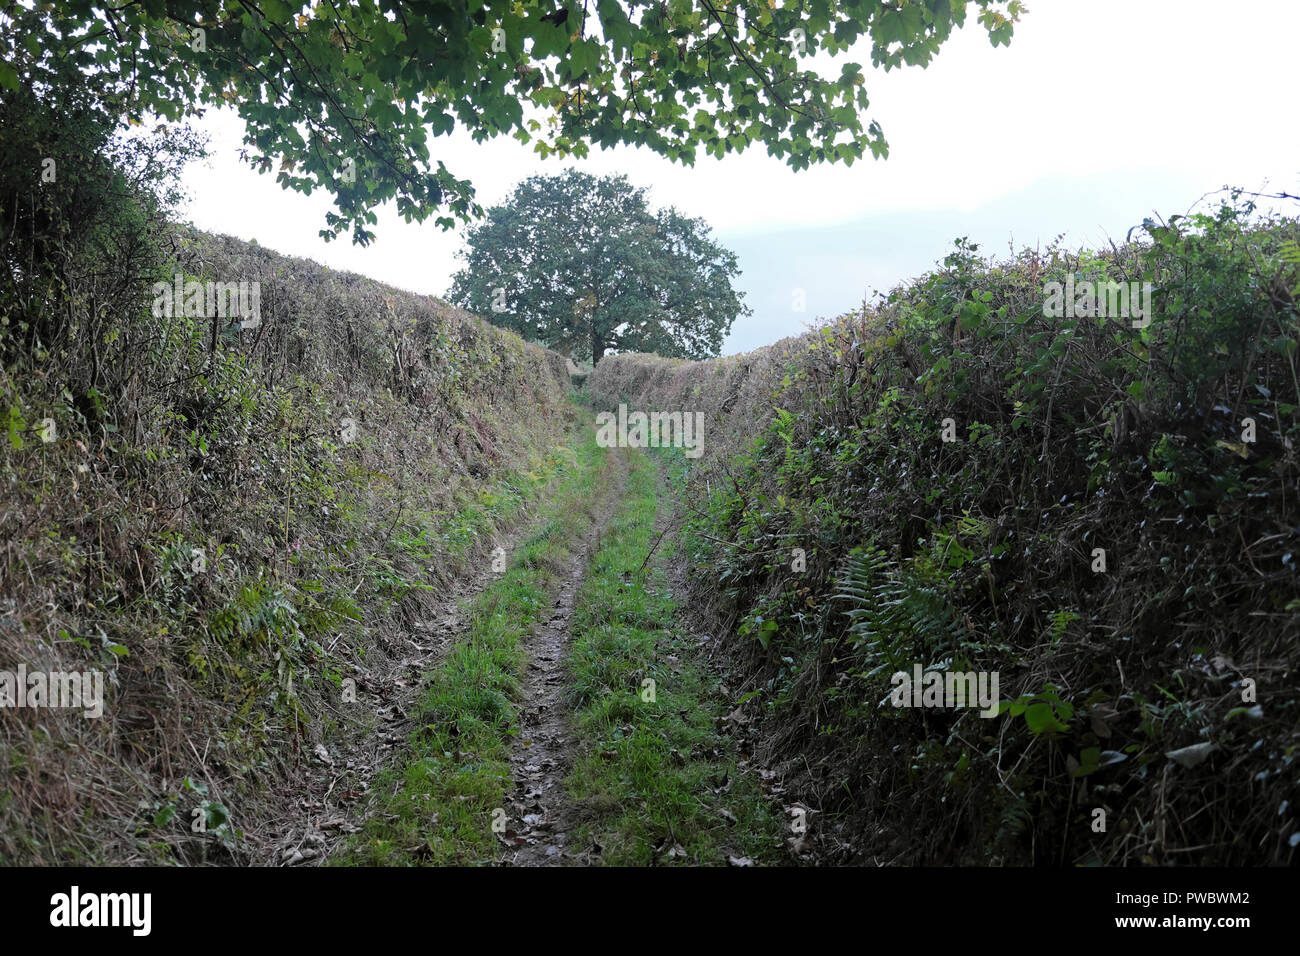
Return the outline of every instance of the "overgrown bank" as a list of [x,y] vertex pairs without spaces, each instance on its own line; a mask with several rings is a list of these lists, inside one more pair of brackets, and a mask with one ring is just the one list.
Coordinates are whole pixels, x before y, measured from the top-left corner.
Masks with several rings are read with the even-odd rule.
[[[760,760],[779,770],[789,791],[819,812],[809,834],[817,859],[834,862],[1120,864],[1284,863],[1296,853],[1297,639],[1300,635],[1295,441],[1300,430],[1300,382],[1296,370],[1297,223],[1251,221],[1247,205],[1148,226],[1144,240],[1103,252],[1025,251],[1012,262],[990,263],[963,243],[933,272],[876,306],[746,356],[696,363],[637,356],[609,356],[594,370],[589,388],[606,405],[706,411],[705,457],[692,472],[686,506],[693,515],[695,601],[714,600],[750,681],[735,696],[762,717]],[[999,673],[1002,714],[987,720],[971,708],[891,706],[892,674],[925,671]],[[1044,316],[1046,282],[1107,279],[1154,285],[1151,325],[1076,311],[1074,318]]]
[[[35,304],[9,297],[0,396],[8,433],[1,442],[0,670],[104,673],[104,717],[90,720],[79,711],[6,708],[0,715],[0,861],[9,863],[278,862],[324,821],[349,817],[390,755],[385,726],[413,690],[412,671],[426,666],[450,590],[489,561],[502,533],[524,521],[561,462],[557,450],[574,419],[564,360],[440,302],[131,211],[89,207],[87,236],[45,285],[27,289]],[[240,325],[243,316],[162,314],[154,306],[153,282],[182,281],[260,283],[260,323]],[[27,321],[39,306],[63,316],[59,322]],[[22,232],[5,235],[10,262]]]

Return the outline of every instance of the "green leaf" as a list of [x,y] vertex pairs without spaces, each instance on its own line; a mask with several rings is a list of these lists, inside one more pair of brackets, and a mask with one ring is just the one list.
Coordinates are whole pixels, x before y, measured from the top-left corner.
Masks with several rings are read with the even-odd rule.
[[1051,704],[1039,701],[1030,705],[1025,712],[1025,720],[1031,732],[1037,735],[1052,732],[1067,732],[1069,728],[1058,720]]
[[229,818],[229,811],[224,805],[211,801],[204,801],[201,805],[205,818],[208,830],[214,829],[228,822]]
[[[41,52],[81,70],[88,86],[100,75],[131,76],[140,98],[134,118],[147,111],[170,118],[211,106],[236,107],[247,124],[245,139],[261,156],[293,158],[297,167],[276,179],[282,187],[308,193],[319,187],[333,192],[339,211],[326,213],[325,239],[349,231],[360,245],[370,241],[373,211],[390,200],[411,220],[451,227],[474,217],[473,186],[434,165],[427,143],[429,117],[454,115],[477,141],[518,133],[525,101],[546,81],[558,78],[572,97],[559,106],[554,137],[535,143],[538,153],[585,157],[590,146],[644,145],[670,159],[692,162],[700,151],[719,156],[760,141],[794,168],[888,153],[879,125],[863,115],[868,106],[860,64],[837,70],[801,69],[793,78],[789,28],[800,22],[816,49],[847,50],[869,30],[875,59],[892,67],[904,58],[891,44],[902,44],[908,62],[924,63],[949,36],[966,5],[943,0],[890,4],[820,0],[778,7],[774,0],[751,7],[757,23],[740,45],[705,34],[714,12],[693,0],[643,4],[596,0],[597,29],[574,4],[489,4],[473,12],[446,1],[403,5],[400,17],[388,3],[316,4],[304,28],[295,23],[299,0],[265,0],[249,5],[142,0],[120,6],[128,22],[115,41],[84,49],[83,37],[103,27],[96,6],[84,0],[18,6],[15,16],[28,33],[42,31]],[[186,47],[166,51],[179,23],[196,15],[223,22],[222,32],[243,48],[220,56],[191,56]],[[357,135],[366,135],[372,154],[386,157],[351,184],[338,177],[339,155],[356,146]],[[1019,9],[1014,2],[996,16],[987,8],[981,20],[995,44],[1008,40]],[[23,80],[9,62],[0,64],[0,89],[17,90]],[[486,32],[504,29],[507,54],[484,47]],[[789,86],[790,101],[768,95],[774,84]],[[365,134],[357,132],[358,115],[374,121]],[[629,98],[620,77],[636,84],[636,98]],[[271,103],[267,90],[284,91],[284,102]],[[313,130],[310,149],[302,140],[308,119]]]
[[282,23],[288,20],[291,15],[289,5],[281,0],[261,0],[260,9],[267,19],[275,23]]
[[902,17],[898,12],[890,10],[881,14],[873,34],[874,40],[883,45],[903,41],[905,37],[905,31]]
[[16,451],[22,450],[24,443],[21,432],[26,429],[26,424],[17,406],[10,406],[9,410],[8,423],[9,440],[12,448]]

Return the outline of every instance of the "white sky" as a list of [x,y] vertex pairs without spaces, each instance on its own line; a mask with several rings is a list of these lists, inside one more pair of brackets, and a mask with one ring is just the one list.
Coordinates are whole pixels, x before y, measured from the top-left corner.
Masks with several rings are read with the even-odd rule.
[[[458,131],[430,144],[454,175],[471,179],[484,208],[502,201],[523,177],[576,165],[595,174],[626,173],[633,184],[649,186],[651,202],[707,219],[721,242],[737,251],[752,316],[737,320],[723,352],[747,350],[800,331],[808,319],[853,309],[865,292],[907,281],[944,256],[954,236],[971,235],[993,253],[1065,234],[1070,246],[1119,239],[1147,214],[1185,212],[1202,194],[1227,184],[1300,193],[1300,128],[1293,105],[1295,43],[1300,34],[1300,1],[1278,0],[1031,0],[1010,47],[993,48],[972,14],[929,67],[867,73],[872,117],[880,121],[890,145],[890,159],[793,171],[758,147],[684,168],[641,149],[594,150],[588,161],[545,161],[511,138],[478,145]],[[367,275],[408,290],[442,295],[458,267],[463,231],[403,223],[391,208],[380,210],[376,241],[367,249],[319,239],[329,196],[290,193],[237,160],[242,127],[233,113],[210,112],[201,127],[211,136],[212,161],[190,168],[185,179],[193,198],[185,213],[200,227]],[[793,311],[801,289],[807,312]]]

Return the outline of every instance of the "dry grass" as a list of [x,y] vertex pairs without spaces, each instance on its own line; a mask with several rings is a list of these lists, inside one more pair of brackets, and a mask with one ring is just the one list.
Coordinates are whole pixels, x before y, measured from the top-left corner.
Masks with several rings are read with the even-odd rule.
[[[105,716],[94,720],[58,710],[7,709],[0,713],[0,860],[12,863],[274,862],[288,837],[349,811],[393,746],[388,728],[433,652],[455,583],[476,571],[548,480],[572,415],[564,360],[442,303],[232,240],[181,229],[176,234],[177,267],[198,278],[262,281],[262,329],[222,329],[214,352],[206,321],[152,320],[145,307],[121,321],[117,339],[10,367],[0,375],[0,396],[28,425],[54,417],[59,437],[44,444],[30,428],[19,429],[23,447],[1,444],[0,668],[101,669],[108,675]],[[191,832],[191,813],[205,800],[228,809],[231,832]],[[93,363],[103,407],[93,410],[78,386]],[[358,704],[342,703],[340,680],[356,680]],[[191,548],[204,551],[206,570],[192,571]],[[346,417],[356,423],[353,441],[339,435]]]

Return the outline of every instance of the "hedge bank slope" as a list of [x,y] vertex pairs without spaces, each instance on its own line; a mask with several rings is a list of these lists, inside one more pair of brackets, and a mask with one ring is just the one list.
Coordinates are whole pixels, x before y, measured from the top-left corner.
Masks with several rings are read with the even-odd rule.
[[[706,412],[705,451],[685,486],[698,602],[712,598],[721,614],[741,719],[758,719],[757,762],[778,771],[785,801],[812,809],[809,833],[791,844],[802,859],[836,862],[1063,864],[1277,864],[1293,862],[1300,836],[1297,814],[1300,502],[1295,444],[1300,435],[1296,292],[1300,284],[1296,220],[1261,220],[1237,194],[1217,212],[1148,223],[1139,240],[1101,253],[1033,250],[993,263],[961,241],[936,270],[871,307],[747,355],[700,363],[637,355],[608,356],[594,369],[589,388],[602,406]],[[970,707],[893,706],[894,674],[930,671],[998,674],[1001,711],[989,719]],[[1152,319],[1089,316],[1082,301],[1072,317],[1045,317],[1046,283],[1073,275],[1076,295],[1087,280],[1152,283]]]
[[[102,226],[112,241],[80,247],[49,295],[58,321],[9,324],[0,392],[9,436],[1,441],[0,670],[103,672],[106,681],[103,717],[86,719],[80,711],[13,708],[0,713],[0,863],[262,862],[319,858],[323,821],[362,814],[372,774],[402,740],[400,703],[436,650],[454,584],[489,561],[499,533],[526,516],[529,503],[561,466],[574,414],[564,359],[436,300],[242,242],[130,214]],[[155,314],[153,282],[173,283],[183,281],[260,282],[260,324],[241,327],[238,318]]]

